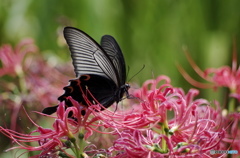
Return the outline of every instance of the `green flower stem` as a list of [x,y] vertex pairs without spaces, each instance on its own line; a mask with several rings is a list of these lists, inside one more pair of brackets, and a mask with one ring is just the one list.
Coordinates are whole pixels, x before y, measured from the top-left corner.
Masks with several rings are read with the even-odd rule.
[[80,131],[78,137],[79,142],[77,142],[77,140],[71,132],[69,133],[68,134],[69,139],[70,141],[73,145],[74,146],[68,145],[72,150],[76,156],[76,158],[85,158],[87,156],[84,152],[84,136],[83,132],[84,134],[84,129],[80,129]]
[[73,151],[75,154],[77,158],[81,158],[80,153],[79,147],[78,146],[76,142],[76,139],[75,138],[70,141],[72,142],[74,146],[73,150],[74,149]]
[[235,111],[235,98],[231,97],[229,97],[228,108],[228,112],[230,113]]
[[20,90],[22,94],[26,94],[27,91],[25,78],[24,73],[21,66],[16,66],[15,70],[16,68],[16,72],[19,78],[19,82]]
[[[169,132],[169,128],[167,119],[166,119],[162,122],[157,123],[159,124],[160,127],[161,125],[161,129],[155,128],[151,129],[154,131],[159,134],[160,134],[164,135],[168,137],[170,136]],[[168,149],[166,141],[163,137],[161,143],[161,149],[158,149],[154,147],[154,149],[156,149],[159,151],[157,152],[163,153],[167,153],[168,151]],[[165,118],[167,118],[167,114],[165,114]]]
[[79,133],[78,137],[79,139],[79,148],[80,146],[79,151],[81,155],[82,158],[84,154],[83,148],[84,150],[84,134],[83,133]]
[[[165,119],[164,123],[163,121],[163,125],[162,128],[163,126],[162,130],[162,134],[163,134],[167,136],[169,135],[168,132],[168,128],[169,130],[167,119]],[[168,149],[167,146],[166,140],[163,138],[162,139],[162,144],[161,142],[162,149],[164,153],[168,152],[168,150],[166,149]],[[166,116],[165,118],[167,118]]]
[[72,151],[75,153],[76,157],[76,158],[80,158],[80,153],[79,148],[76,142],[76,138],[71,134],[73,133],[69,133],[69,137],[68,135],[69,139],[74,146],[73,149],[71,146]]

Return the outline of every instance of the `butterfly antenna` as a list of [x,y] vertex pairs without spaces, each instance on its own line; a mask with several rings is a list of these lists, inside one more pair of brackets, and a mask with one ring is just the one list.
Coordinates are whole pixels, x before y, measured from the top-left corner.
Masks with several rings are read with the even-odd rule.
[[127,79],[130,71],[130,67],[128,65],[127,70],[127,75],[126,77]]
[[143,65],[143,67],[134,75],[128,80],[129,83],[131,79],[132,79],[142,71],[145,67],[145,65]]

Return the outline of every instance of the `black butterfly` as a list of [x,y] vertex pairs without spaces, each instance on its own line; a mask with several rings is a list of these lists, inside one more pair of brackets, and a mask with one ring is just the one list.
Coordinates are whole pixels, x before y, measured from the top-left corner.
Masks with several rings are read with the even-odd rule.
[[[87,95],[88,100],[94,103],[94,98],[102,105],[106,108],[110,106],[115,102],[120,102],[125,92],[128,98],[128,89],[130,88],[129,84],[125,84],[126,78],[126,71],[124,58],[121,50],[115,39],[112,36],[108,35],[103,36],[101,40],[101,46],[93,39],[88,35],[82,31],[76,28],[70,27],[64,27],[64,36],[68,45],[70,50],[74,68],[75,73],[77,78],[69,81],[70,83],[68,86],[64,87],[65,93],[57,99],[60,101],[65,101],[67,106],[72,106],[71,102],[66,99],[69,96],[83,105],[88,105],[82,95]],[[56,111],[58,106],[54,106],[43,109],[43,113],[50,115]],[[87,94],[87,90],[91,92],[92,96]]]

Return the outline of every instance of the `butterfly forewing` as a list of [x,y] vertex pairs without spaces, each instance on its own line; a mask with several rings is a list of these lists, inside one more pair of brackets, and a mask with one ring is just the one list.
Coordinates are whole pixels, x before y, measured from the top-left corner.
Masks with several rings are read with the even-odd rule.
[[117,72],[118,82],[118,86],[125,84],[126,76],[126,71],[124,58],[121,50],[118,44],[115,39],[111,36],[110,35],[106,35],[102,37],[101,41],[101,45],[102,47],[111,59],[114,66]]
[[113,64],[111,60],[100,46],[89,36],[80,30],[70,27],[66,27],[64,30],[64,36],[69,46],[70,52],[71,50],[71,55],[73,62],[75,72],[77,77],[79,77],[82,75],[90,74],[99,75],[111,79],[117,84],[118,84],[117,79],[117,73]]

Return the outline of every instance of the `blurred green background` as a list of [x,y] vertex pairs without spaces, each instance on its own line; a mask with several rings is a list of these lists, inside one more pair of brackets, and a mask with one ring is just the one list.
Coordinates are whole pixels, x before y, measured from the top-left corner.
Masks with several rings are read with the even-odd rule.
[[[63,27],[68,26],[76,27],[84,31],[99,42],[102,35],[107,34],[114,36],[120,45],[125,57],[126,62],[130,69],[128,76],[129,79],[140,70],[144,64],[145,68],[136,76],[130,81],[140,84],[147,79],[153,78],[161,74],[166,75],[170,77],[174,86],[181,87],[187,90],[191,87],[178,71],[176,67],[176,63],[181,64],[192,77],[202,81],[194,72],[187,61],[182,48],[183,46],[187,46],[191,55],[196,62],[203,70],[209,67],[218,67],[224,65],[231,65],[231,59],[233,40],[235,37],[238,46],[240,42],[240,12],[239,8],[240,4],[240,0],[187,0],[183,1],[177,0],[154,0],[148,1],[126,0],[71,0],[67,1],[59,0],[0,0],[0,44],[9,43],[15,45],[23,38],[30,37],[34,39],[41,52],[47,57],[52,56],[58,59],[60,63],[71,62],[67,47],[63,46],[62,31]],[[213,92],[206,91],[200,95],[211,100],[220,98],[215,98],[208,94]]]
[[7,43],[17,44],[21,39],[28,37],[32,37],[36,42],[41,52],[45,53],[46,56],[50,55],[54,55],[67,62],[71,61],[70,59],[67,48],[59,46],[59,35],[61,35],[63,27],[69,25],[79,28],[87,33],[99,42],[102,35],[109,34],[115,37],[119,43],[125,56],[125,60],[130,68],[128,79],[137,72],[145,65],[145,69],[132,80],[140,84],[147,79],[163,74],[170,76],[174,86],[189,87],[176,68],[176,62],[180,63],[189,73],[193,73],[183,53],[182,46],[187,46],[193,58],[202,69],[209,67],[217,67],[226,64],[230,64],[233,39],[235,36],[239,44],[240,22],[240,10],[239,12],[240,1],[236,0],[225,1],[223,0],[203,0],[199,1],[187,0],[183,1],[175,0],[155,0],[142,2],[131,0],[100,0],[89,0],[83,1],[71,0],[67,1],[59,0],[43,0],[39,1],[29,0],[0,0],[0,44]]

